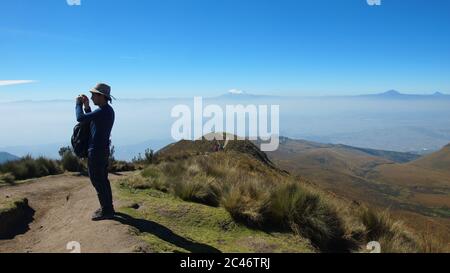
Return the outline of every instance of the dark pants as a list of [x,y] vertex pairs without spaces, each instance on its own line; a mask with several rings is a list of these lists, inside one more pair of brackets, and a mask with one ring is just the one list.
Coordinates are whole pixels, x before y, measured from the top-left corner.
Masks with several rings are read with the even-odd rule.
[[101,208],[106,211],[114,209],[113,208],[112,192],[111,189],[110,182],[108,179],[108,163],[109,155],[95,156],[90,154],[88,158],[88,171],[90,179],[97,193]]

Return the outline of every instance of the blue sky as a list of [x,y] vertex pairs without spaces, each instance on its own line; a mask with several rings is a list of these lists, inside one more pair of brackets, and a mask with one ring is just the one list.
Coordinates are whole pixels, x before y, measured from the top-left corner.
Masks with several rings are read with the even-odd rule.
[[[235,89],[260,94],[289,95],[340,95],[384,92],[390,88],[411,93],[450,92],[450,0],[382,0],[382,6],[369,6],[365,0],[307,0],[177,0],[81,0],[81,6],[68,6],[65,0],[1,0],[0,5],[0,100],[47,99],[70,99],[101,81],[111,84],[115,95],[120,98],[164,97],[204,95],[213,96]],[[6,80],[32,80],[36,82],[11,85],[6,85]]]

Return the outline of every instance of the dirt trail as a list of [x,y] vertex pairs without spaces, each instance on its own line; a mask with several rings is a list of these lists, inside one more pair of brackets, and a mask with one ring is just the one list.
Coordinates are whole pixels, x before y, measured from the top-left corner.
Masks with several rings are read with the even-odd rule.
[[[0,198],[4,199],[7,195],[11,198],[22,197],[28,198],[30,206],[35,210],[34,221],[30,223],[28,231],[10,240],[0,240],[0,252],[33,252],[68,253],[72,251],[67,249],[67,243],[74,241],[79,242],[83,253],[95,252],[118,253],[139,251],[145,248],[145,244],[136,236],[130,232],[130,227],[113,220],[94,222],[90,220],[90,216],[99,206],[95,191],[91,185],[88,178],[69,174],[55,176],[38,179],[15,186],[0,188]],[[111,182],[117,181],[121,176],[110,175]]]

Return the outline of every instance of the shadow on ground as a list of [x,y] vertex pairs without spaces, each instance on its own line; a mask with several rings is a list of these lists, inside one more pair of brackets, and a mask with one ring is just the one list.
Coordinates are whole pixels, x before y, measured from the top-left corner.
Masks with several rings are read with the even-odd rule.
[[31,208],[28,204],[28,200],[26,200],[22,203],[18,204],[16,208],[12,210],[0,214],[0,240],[7,240],[14,239],[16,236],[24,234],[30,230],[29,226],[34,220],[35,210]]
[[117,212],[114,218],[114,220],[126,225],[136,228],[139,232],[144,233],[149,233],[154,235],[163,240],[192,253],[221,253],[221,251],[211,246],[204,244],[192,241],[185,238],[176,234],[172,231],[166,227],[155,222],[143,219],[138,219],[126,214]]

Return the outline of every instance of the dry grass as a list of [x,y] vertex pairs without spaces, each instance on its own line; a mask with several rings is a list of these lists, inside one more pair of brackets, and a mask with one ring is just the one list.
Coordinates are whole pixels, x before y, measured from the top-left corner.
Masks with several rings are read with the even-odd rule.
[[4,174],[9,173],[14,176],[15,180],[22,180],[34,178],[63,173],[58,161],[48,159],[43,157],[33,158],[30,156],[25,156],[19,160],[7,162],[0,165],[0,173]]
[[135,175],[131,176],[120,182],[122,186],[127,187],[133,189],[148,189],[153,187],[153,186],[149,179],[146,178],[139,174],[137,175]]
[[14,175],[13,175],[10,173],[6,173],[4,174],[0,174],[0,185],[3,184],[8,184],[10,185],[14,183],[15,179]]
[[322,191],[300,179],[285,174],[250,156],[233,151],[225,151],[211,154],[191,156],[181,160],[165,161],[149,166],[143,170],[141,175],[128,179],[125,184],[129,187],[136,189],[151,188],[171,193],[184,200],[214,206],[220,206],[226,209],[233,219],[250,227],[269,231],[274,230],[293,233],[307,240],[320,251],[328,252],[349,251],[362,251],[370,240],[380,242],[383,252],[430,252],[443,250],[432,239],[420,240],[405,229],[401,223],[393,220],[387,212],[378,213]]
[[141,177],[133,177],[129,179],[128,186],[135,189],[141,189],[150,188],[159,189],[163,188],[184,200],[214,206],[222,206],[228,211],[234,220],[255,228],[266,229],[274,229],[296,233],[310,240],[319,250],[330,251],[337,240],[342,240],[345,232],[342,222],[334,208],[327,205],[319,193],[315,193],[301,186],[299,182],[283,173],[268,167],[262,162],[245,155],[240,155],[235,152],[221,152],[212,154],[193,157],[183,160],[165,162],[155,165],[151,165],[142,171]]
[[428,227],[418,235],[419,251],[423,253],[450,253],[450,243],[448,243],[444,238],[449,234],[439,234],[439,231],[437,234]]
[[311,192],[294,181],[288,181],[275,187],[271,194],[269,201],[264,209],[265,219],[272,224],[290,228],[292,231],[297,232],[302,236],[311,240],[313,244],[323,251],[339,251],[342,249],[336,248],[338,241],[342,241],[345,232],[342,220],[332,206],[325,202],[324,198],[320,194]]
[[378,212],[372,209],[366,208],[361,208],[360,218],[367,231],[366,235],[367,237],[367,241],[377,241],[381,244],[382,252],[389,253],[408,253],[420,251],[418,241],[407,229],[402,223],[402,222],[394,220],[387,211]]
[[218,184],[216,183],[214,178],[209,176],[205,174],[198,174],[183,181],[179,181],[175,182],[173,188],[175,195],[186,201],[190,201],[204,204],[216,207],[219,205],[221,190]]
[[222,206],[229,212],[232,218],[249,226],[256,227],[263,227],[265,220],[263,217],[262,211],[270,197],[269,190],[266,188],[262,187],[258,180],[253,179],[251,180],[243,180],[239,183],[228,184],[224,189],[224,193],[221,202]]

